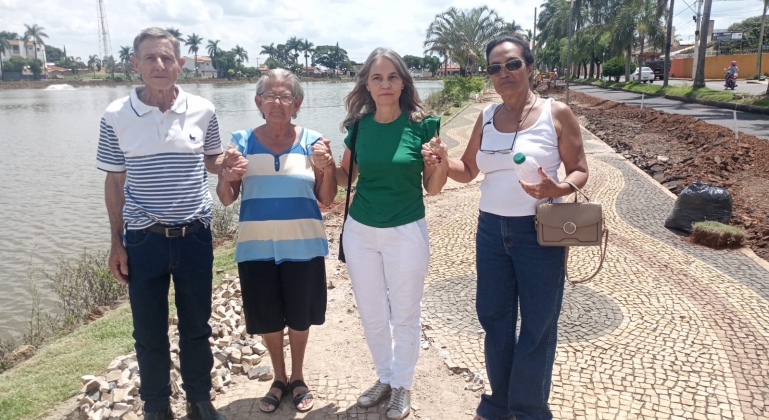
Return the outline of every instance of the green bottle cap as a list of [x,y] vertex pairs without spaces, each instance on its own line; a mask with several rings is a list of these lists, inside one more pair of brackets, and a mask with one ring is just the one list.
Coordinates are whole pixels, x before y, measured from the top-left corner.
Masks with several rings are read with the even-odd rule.
[[518,153],[514,155],[514,162],[517,164],[522,164],[524,161],[525,163],[526,158],[525,154],[521,153]]

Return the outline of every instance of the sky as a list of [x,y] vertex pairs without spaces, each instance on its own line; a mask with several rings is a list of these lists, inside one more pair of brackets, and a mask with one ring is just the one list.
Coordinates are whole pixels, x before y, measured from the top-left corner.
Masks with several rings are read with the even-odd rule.
[[[283,43],[291,36],[308,39],[316,45],[331,45],[339,43],[353,61],[362,62],[375,47],[389,47],[404,55],[422,55],[426,29],[435,16],[450,7],[469,8],[487,5],[495,10],[507,21],[513,20],[527,30],[534,26],[534,9],[541,4],[541,0],[325,0],[317,1],[303,0],[104,0],[113,54],[117,55],[120,46],[132,45],[133,39],[141,29],[152,26],[179,28],[184,36],[195,33],[204,38],[204,46],[209,39],[221,39],[220,46],[227,50],[239,44],[248,51],[250,66],[265,62],[266,57],[258,55],[262,45]],[[84,58],[99,52],[97,17],[98,0],[0,0],[0,30],[23,33],[25,24],[43,26],[49,37],[48,44],[62,48],[66,45],[67,55]],[[759,0],[714,0],[712,14],[716,29],[723,29],[748,17],[761,15],[763,3]],[[696,9],[695,0],[676,0],[674,9],[676,33],[683,40],[693,40],[695,26],[687,3]]]

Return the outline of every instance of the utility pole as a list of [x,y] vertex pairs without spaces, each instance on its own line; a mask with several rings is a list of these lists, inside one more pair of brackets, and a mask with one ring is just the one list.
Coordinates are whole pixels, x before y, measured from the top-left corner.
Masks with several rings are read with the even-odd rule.
[[667,87],[669,82],[669,73],[668,69],[670,64],[670,53],[672,41],[672,26],[674,6],[674,0],[670,0],[670,7],[668,13],[667,31],[665,51],[665,58],[663,64],[663,87]]
[[708,41],[707,37],[709,28],[712,4],[712,0],[704,0],[704,8],[702,16],[702,20],[700,26],[700,43],[698,53],[697,70],[693,84],[693,87],[698,88],[705,87],[705,64],[707,45]]
[[763,41],[765,30],[765,18],[767,13],[767,9],[769,6],[769,0],[764,0],[764,5],[762,21],[759,40],[757,60],[756,73],[756,78],[759,78],[761,75],[762,59],[763,49]]
[[571,49],[570,47],[571,43],[573,20],[573,7],[576,0],[569,0],[570,5],[569,18],[567,37],[567,68],[565,72],[566,80],[566,91],[565,102],[568,106],[570,102],[570,92],[571,64]]
[[696,26],[695,31],[695,42],[693,54],[692,75],[692,79],[694,81],[697,70],[699,50],[700,30],[700,25],[702,21],[701,16],[701,12],[703,0],[698,0],[697,14],[695,18],[695,22]]

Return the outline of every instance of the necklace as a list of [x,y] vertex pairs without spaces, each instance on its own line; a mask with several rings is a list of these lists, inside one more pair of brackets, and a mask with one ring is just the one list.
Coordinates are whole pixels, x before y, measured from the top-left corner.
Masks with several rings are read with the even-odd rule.
[[527,112],[523,118],[519,119],[517,124],[516,131],[516,132],[519,131],[520,125],[521,123],[527,119],[529,115],[532,110],[538,99],[539,98],[535,96],[535,99],[530,106]]

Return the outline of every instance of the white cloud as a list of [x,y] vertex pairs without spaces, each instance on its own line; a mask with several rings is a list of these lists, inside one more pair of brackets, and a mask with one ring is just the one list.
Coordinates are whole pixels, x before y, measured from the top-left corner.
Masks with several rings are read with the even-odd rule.
[[[374,48],[381,46],[391,47],[402,54],[422,55],[425,30],[435,15],[451,7],[468,8],[486,5],[498,11],[505,20],[514,20],[525,29],[533,29],[535,7],[539,7],[543,0],[512,1],[508,0],[390,0],[374,2],[355,0],[327,0],[323,1],[289,0],[278,2],[271,0],[139,0],[133,1],[105,0],[113,52],[123,45],[131,45],[134,37],[141,29],[152,26],[179,28],[185,36],[193,32],[207,39],[220,39],[223,47],[229,49],[239,44],[249,52],[250,62],[256,64],[261,46],[272,43],[278,44],[293,36],[308,39],[316,45],[332,45],[338,42],[355,61],[363,61]],[[25,23],[43,26],[50,37],[49,43],[60,48],[66,44],[68,54],[83,57],[98,53],[97,22],[97,1],[80,2],[53,0],[37,0],[32,9],[19,0],[0,0],[0,29],[23,33]],[[713,16],[716,28],[724,28],[745,18],[761,14],[761,2],[753,0],[713,3]],[[687,40],[695,32],[690,11],[684,11],[684,0],[676,1],[676,14],[681,13],[675,20],[678,35]]]

